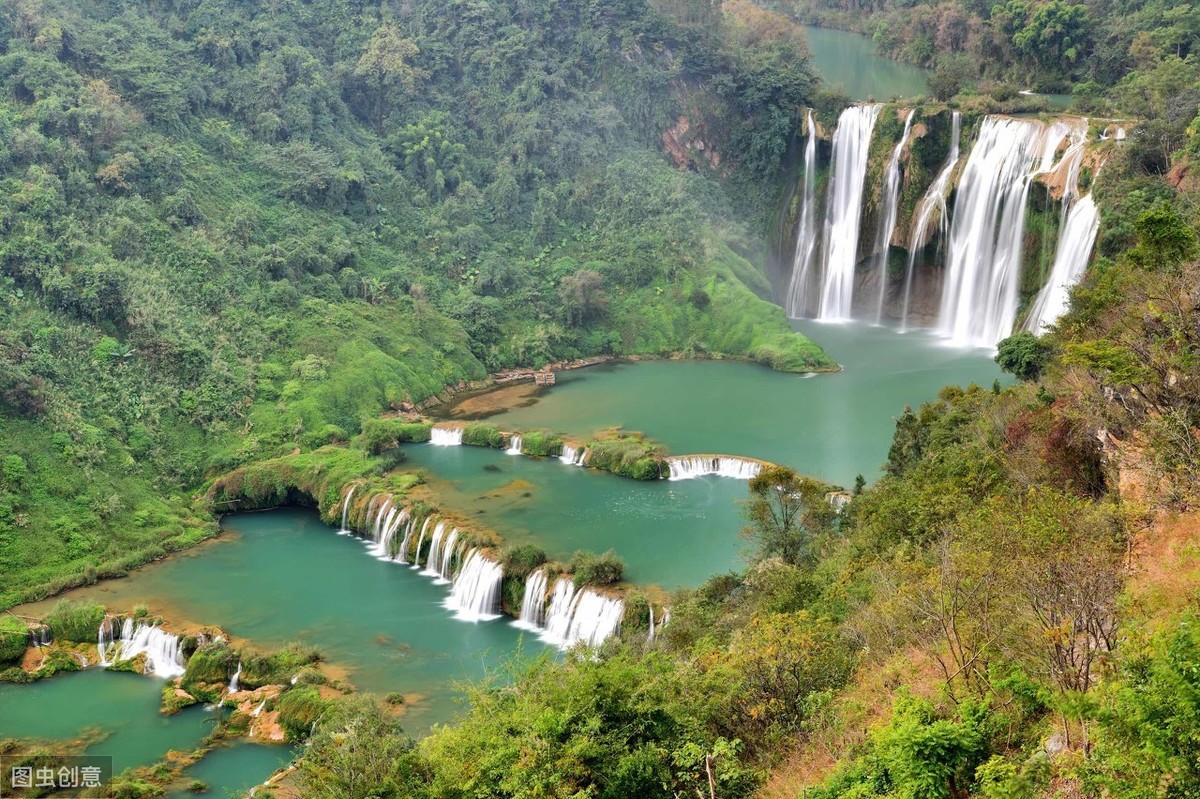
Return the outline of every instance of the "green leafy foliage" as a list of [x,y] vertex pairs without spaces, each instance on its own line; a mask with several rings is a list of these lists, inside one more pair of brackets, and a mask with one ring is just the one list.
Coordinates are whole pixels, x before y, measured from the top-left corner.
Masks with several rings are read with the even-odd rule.
[[24,654],[28,644],[28,627],[21,619],[3,614],[0,618],[0,664],[11,663],[20,659]]
[[296,741],[304,739],[310,734],[313,724],[321,717],[327,706],[327,702],[321,698],[319,690],[315,687],[306,685],[299,685],[281,694],[277,706],[279,722],[287,734],[290,741]]
[[356,442],[373,454],[378,455],[387,450],[395,449],[402,443],[425,443],[429,441],[432,423],[411,423],[395,418],[381,418],[366,421]]
[[542,431],[521,433],[521,444],[522,454],[545,457],[557,457],[562,454],[563,440],[560,436]]
[[587,465],[591,468],[600,469],[622,476],[640,480],[658,480],[665,474],[666,468],[662,458],[661,448],[646,439],[633,435],[623,435],[589,441],[587,445],[588,453]]
[[591,585],[598,586],[610,585],[620,582],[623,577],[625,565],[613,550],[598,555],[584,551],[576,552],[571,559],[570,566],[574,581],[577,586]]
[[999,343],[995,361],[1003,370],[1012,374],[1022,380],[1033,381],[1039,378],[1050,356],[1049,346],[1040,338],[1029,332],[1023,331],[1009,336]]
[[479,423],[472,423],[463,428],[462,442],[464,445],[498,449],[504,449],[507,445],[507,437],[494,425]]
[[42,621],[50,627],[55,640],[94,643],[97,639],[97,635],[105,614],[105,608],[97,602],[62,600],[55,605]]

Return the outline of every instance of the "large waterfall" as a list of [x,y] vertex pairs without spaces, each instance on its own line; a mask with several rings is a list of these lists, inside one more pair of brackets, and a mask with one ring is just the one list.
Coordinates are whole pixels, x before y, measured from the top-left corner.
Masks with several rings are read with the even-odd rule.
[[929,241],[929,227],[936,211],[939,228],[939,241],[944,241],[949,227],[949,213],[947,205],[947,196],[954,171],[960,158],[961,114],[955,110],[952,114],[952,128],[950,149],[946,162],[915,207],[909,245],[905,277],[903,305],[901,319],[902,330],[907,328],[911,298],[912,284],[916,255]]
[[1060,234],[1054,263],[1049,280],[1037,296],[1031,309],[1026,326],[1031,332],[1040,333],[1057,322],[1067,309],[1070,289],[1080,280],[1087,266],[1099,227],[1099,212],[1090,194],[1072,204],[1064,227]]
[[457,446],[462,444],[463,434],[463,427],[459,426],[434,426],[430,432],[430,444],[437,446]]
[[816,276],[813,268],[817,246],[815,186],[816,182],[816,130],[812,110],[808,109],[806,119],[807,135],[804,153],[804,172],[800,214],[795,251],[785,307],[788,317],[808,316],[813,309],[806,307],[806,298],[813,295],[812,284]]
[[891,243],[897,222],[901,183],[900,160],[908,140],[915,111],[910,109],[906,117],[902,135],[892,152],[886,171],[881,213],[875,241],[876,253],[875,264],[878,286],[875,320],[876,324],[881,324],[883,320],[885,300],[887,291],[888,266]]
[[570,623],[572,606],[576,591],[573,581],[568,577],[560,577],[555,582],[550,597],[549,604],[545,613],[545,623],[543,633],[541,637],[544,641],[555,643],[565,641]]
[[1029,188],[1035,176],[1050,171],[1057,148],[1070,129],[1064,122],[1046,126],[1034,121],[989,116],[984,119],[978,139],[972,149],[961,176],[952,220],[939,323],[939,329],[957,345],[991,347],[1012,332],[1017,310],[1022,261],[1022,241]]
[[[844,109],[835,128],[823,208],[816,196],[819,152],[814,114],[806,113],[803,175],[795,196],[799,196],[798,225],[784,302],[788,316],[841,322],[856,315],[877,322],[897,316],[902,330],[927,320],[955,346],[991,347],[1014,330],[1021,298],[1027,209],[1033,184],[1039,180],[1053,189],[1066,184],[1051,275],[1023,317],[1026,330],[1042,331],[1062,314],[1070,287],[1078,281],[1090,257],[1098,223],[1094,202],[1077,191],[1087,140],[1087,120],[1066,118],[1051,122],[995,116],[984,117],[970,147],[964,142],[960,113],[950,114],[949,152],[929,186],[908,186],[920,172],[904,169],[907,151],[927,164],[928,137],[934,125],[946,124],[942,113],[921,120],[909,110],[899,142],[889,144],[887,160],[869,169],[871,142],[883,105],[861,105]],[[908,258],[902,279],[889,275],[889,248],[903,229]],[[866,208],[878,208],[874,231],[861,230]],[[909,191],[922,192],[909,217],[902,217]],[[870,260],[859,269],[858,256],[870,247]],[[877,183],[864,186],[867,173],[880,175]],[[856,287],[871,298],[855,302]]]
[[456,612],[456,618],[468,621],[481,621],[499,618],[497,610],[503,574],[501,565],[487,558],[478,549],[472,549],[454,579],[451,593],[446,602],[446,607]]
[[818,319],[826,321],[850,320],[856,270],[864,184],[867,171],[870,143],[875,124],[882,106],[878,105],[851,106],[841,113],[832,143],[833,147],[824,231],[823,270]]
[[1067,310],[1070,290],[1081,278],[1087,266],[1099,227],[1099,212],[1091,195],[1079,197],[1079,180],[1086,144],[1086,127],[1082,126],[1074,132],[1074,141],[1064,156],[1062,168],[1066,172],[1063,187],[1063,216],[1054,261],[1049,278],[1032,303],[1025,321],[1025,329],[1038,335],[1054,324]]
[[151,674],[163,678],[174,678],[182,675],[187,666],[179,636],[164,631],[157,626],[144,622],[136,622],[131,618],[125,619],[118,638],[114,634],[114,623],[112,617],[106,617],[98,630],[98,653],[102,666],[109,666],[135,658],[140,655],[145,655],[144,673]]
[[514,626],[528,630],[539,630],[544,621],[545,615],[546,593],[548,585],[548,578],[545,568],[538,568],[531,572],[526,578],[525,586],[520,615]]
[[689,479],[710,475],[748,480],[754,478],[761,471],[763,464],[757,460],[724,455],[695,455],[691,456],[677,456],[666,458],[669,469],[669,480],[678,480]]

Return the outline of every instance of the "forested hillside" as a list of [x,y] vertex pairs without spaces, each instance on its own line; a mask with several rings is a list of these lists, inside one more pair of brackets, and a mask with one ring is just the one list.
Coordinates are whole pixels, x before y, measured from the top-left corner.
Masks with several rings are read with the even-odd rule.
[[1072,94],[1084,112],[1154,117],[1179,134],[1195,119],[1200,68],[1195,48],[1200,32],[1200,9],[1188,2],[1130,2],[1123,0],[970,2],[954,0],[923,0],[914,3],[883,0],[777,0],[764,4],[807,23],[858,31],[872,37],[879,53],[937,70],[929,87],[933,95],[947,98],[963,89],[1006,101],[1022,89]]
[[[680,352],[748,357],[788,371],[832,365],[767,302],[761,229],[773,178],[814,82],[796,32],[707,15],[686,23],[641,3],[545,2],[197,2],[137,3],[17,0],[0,11],[0,426],[5,467],[0,482],[0,601],[118,572],[159,552],[193,542],[213,529],[210,511],[190,499],[202,479],[243,462],[348,439],[365,419],[499,369],[590,355]],[[685,114],[727,121],[703,132],[709,149],[689,170],[678,170],[662,153],[661,135]]]

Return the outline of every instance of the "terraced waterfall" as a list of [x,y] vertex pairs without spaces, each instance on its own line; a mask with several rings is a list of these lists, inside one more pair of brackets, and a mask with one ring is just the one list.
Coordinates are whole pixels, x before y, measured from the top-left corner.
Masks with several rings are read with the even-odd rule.
[[[961,115],[957,112],[920,117],[915,110],[869,104],[850,107],[841,113],[831,138],[824,228],[816,232],[812,223],[818,204],[813,177],[819,169],[817,127],[808,113],[791,270],[779,294],[790,316],[828,321],[896,322],[901,329],[925,325],[955,346],[990,348],[1019,328],[1041,333],[1063,313],[1069,288],[1080,279],[1089,261],[1098,223],[1094,202],[1079,190],[1083,171],[1097,169],[1104,159],[1103,148],[1121,145],[1088,138],[1088,120],[1072,117],[1044,120],[984,116],[964,149]],[[1048,276],[1035,295],[1022,296],[1021,289],[1036,253],[1025,253],[1032,188],[1040,182],[1060,194],[1053,262],[1041,267]],[[871,153],[882,147],[880,117],[895,114],[903,119],[902,131],[889,143],[878,179],[871,178]],[[936,173],[925,164],[933,159],[923,140],[948,127],[948,148]],[[900,245],[908,251],[902,282],[888,273],[888,252]],[[918,323],[914,309],[918,304],[935,309]],[[907,211],[901,205],[901,194],[920,197]],[[820,259],[809,257],[819,243]]]

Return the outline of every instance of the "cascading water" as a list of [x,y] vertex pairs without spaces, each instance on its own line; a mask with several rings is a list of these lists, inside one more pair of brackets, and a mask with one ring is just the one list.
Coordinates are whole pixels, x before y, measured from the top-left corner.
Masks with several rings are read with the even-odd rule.
[[543,623],[545,615],[546,595],[548,584],[548,577],[544,568],[539,568],[531,572],[526,579],[520,615],[514,626],[528,630],[538,630]]
[[452,529],[450,533],[447,537],[442,547],[440,562],[437,565],[437,572],[438,576],[437,583],[442,584],[449,582],[453,574],[452,569],[456,552],[455,546],[460,532],[456,529]]
[[522,437],[519,435],[512,435],[508,446],[505,451],[506,454],[513,455],[521,455]]
[[1059,238],[1053,267],[1047,283],[1036,297],[1026,322],[1026,329],[1039,334],[1056,323],[1067,310],[1070,289],[1080,280],[1088,264],[1099,226],[1099,212],[1090,193],[1072,204]]
[[806,119],[807,135],[804,153],[804,180],[801,201],[801,213],[797,230],[796,245],[785,307],[788,316],[793,318],[811,315],[813,311],[808,298],[813,297],[814,263],[817,246],[815,185],[816,181],[816,131],[812,110],[808,109]]
[[457,619],[476,622],[499,618],[500,614],[496,612],[503,578],[503,570],[500,564],[489,559],[476,549],[471,549],[463,565],[455,577],[450,595],[444,606],[454,611]]
[[424,520],[417,543],[417,545],[413,552],[412,569],[418,569],[421,567],[420,560],[420,555],[427,529],[433,517],[428,515]]
[[1011,333],[1016,315],[1025,217],[1028,193],[1033,178],[1051,169],[1056,149],[1070,128],[1062,122],[1047,127],[1038,122],[989,116],[985,118],[960,180],[950,233],[949,249],[938,328],[958,346],[992,346]]
[[431,545],[427,556],[425,562],[424,568],[421,573],[426,576],[437,578],[441,576],[438,567],[440,564],[441,552],[443,537],[446,531],[446,524],[439,521],[435,526],[431,538]]
[[541,640],[558,645],[565,640],[570,626],[573,603],[576,591],[573,581],[566,577],[561,577],[555,581],[545,615],[545,624]]
[[241,662],[239,661],[235,671],[229,681],[227,693],[231,694],[237,692],[239,689],[239,682],[243,667]]
[[97,650],[101,666],[106,667],[112,663],[107,659],[108,653],[115,640],[113,618],[106,615],[100,625],[98,632],[98,637]]
[[447,427],[434,426],[430,432],[430,444],[437,446],[457,446],[462,444],[463,434],[463,428],[459,426]]
[[397,530],[409,520],[410,516],[408,509],[404,508],[393,508],[383,525],[371,551],[376,558],[383,560],[393,560],[392,546]]
[[887,274],[890,246],[896,227],[901,184],[900,160],[905,146],[908,140],[915,110],[910,110],[907,115],[901,138],[893,150],[887,166],[882,200],[883,210],[880,216],[876,237],[875,271],[877,275],[878,291],[875,319],[876,324],[882,324],[887,285]]
[[587,449],[582,447],[576,448],[576,447],[564,444],[559,460],[565,464],[570,465],[577,465],[581,466],[585,464],[587,453]]
[[[132,618],[125,620],[119,639],[112,639],[112,628],[110,623],[108,647],[104,646],[104,623],[100,635],[101,646],[100,657],[102,665],[107,666],[132,659],[140,655],[146,656],[144,673],[164,678],[180,677],[184,672],[186,663],[179,636],[167,633],[157,626],[141,622],[135,623]],[[119,640],[120,648],[110,662],[107,658],[109,648]]]
[[956,110],[952,115],[952,136],[949,154],[943,167],[920,200],[914,210],[905,276],[904,294],[901,327],[907,330],[916,255],[928,243],[929,227],[936,211],[939,228],[939,240],[944,241],[949,227],[949,214],[947,206],[947,196],[952,176],[960,156],[961,124],[961,114]]
[[617,633],[624,613],[624,600],[603,595],[590,588],[577,591],[571,579],[563,577],[555,581],[546,615],[545,627],[540,637],[542,641],[567,649],[581,643],[596,647],[609,637]]
[[368,529],[369,537],[364,542],[368,547],[373,555],[377,555],[378,543],[383,536],[383,532],[393,519],[398,509],[394,507],[394,498],[388,497],[381,504]]
[[709,475],[749,480],[758,475],[764,465],[759,461],[731,456],[722,456],[695,455],[693,456],[677,456],[668,458],[669,480],[683,480]]
[[849,107],[841,113],[833,138],[829,188],[827,195],[824,231],[822,282],[818,319],[825,321],[843,321],[851,318],[852,303],[862,209],[864,183],[867,170],[869,147],[875,124],[881,108],[880,104]]
[[347,494],[343,503],[341,528],[339,532],[346,535],[350,532],[347,525],[348,521],[348,514],[351,504],[352,498],[357,486],[352,484]]
[[585,587],[576,597],[566,638],[562,646],[569,648],[581,643],[591,647],[598,646],[611,636],[617,633],[624,614],[624,604],[623,600],[603,595]]
[[415,527],[415,518],[410,516],[406,522],[405,527],[405,535],[397,550],[396,559],[401,563],[408,563],[407,554],[409,550],[409,546]]

